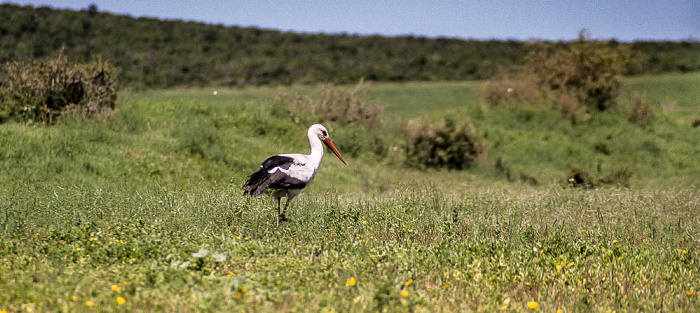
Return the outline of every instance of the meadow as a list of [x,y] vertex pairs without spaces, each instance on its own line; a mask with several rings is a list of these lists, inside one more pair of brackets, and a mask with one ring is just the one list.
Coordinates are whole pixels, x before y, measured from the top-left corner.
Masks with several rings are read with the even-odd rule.
[[[640,91],[656,103],[656,118],[645,125],[629,122],[621,112],[591,112],[584,123],[573,125],[555,111],[521,106],[488,107],[478,99],[482,82],[368,83],[367,99],[385,106],[383,126],[375,128],[329,125],[331,138],[349,163],[347,167],[328,154],[315,181],[294,200],[287,216],[293,221],[278,224],[273,200],[268,197],[243,197],[241,186],[264,158],[280,152],[307,152],[306,128],[316,121],[304,116],[291,116],[274,97],[281,92],[319,95],[319,86],[263,87],[220,89],[211,88],[121,92],[116,112],[97,118],[65,116],[53,126],[11,122],[0,126],[0,310],[8,312],[298,312],[393,312],[518,311],[573,312],[652,311],[688,312],[699,311],[700,209],[700,128],[690,126],[700,115],[700,73],[628,77],[624,94]],[[484,161],[468,170],[415,169],[405,166],[400,128],[411,118],[441,119],[445,116],[469,117],[489,149]],[[571,187],[566,178],[572,167],[586,168],[596,178],[622,171],[631,175],[627,184],[580,188]]]

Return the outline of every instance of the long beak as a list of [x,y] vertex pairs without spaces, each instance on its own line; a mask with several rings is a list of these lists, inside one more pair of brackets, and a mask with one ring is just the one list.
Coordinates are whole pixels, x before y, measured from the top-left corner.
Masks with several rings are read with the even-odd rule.
[[330,138],[329,139],[328,137],[324,139],[323,142],[327,147],[331,149],[334,154],[346,165],[347,165],[346,161],[344,159],[338,151],[332,142]]

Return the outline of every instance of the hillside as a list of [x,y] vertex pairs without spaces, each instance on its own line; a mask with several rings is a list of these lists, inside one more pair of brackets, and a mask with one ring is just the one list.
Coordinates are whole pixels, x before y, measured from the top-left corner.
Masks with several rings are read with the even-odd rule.
[[[351,83],[363,78],[378,81],[435,81],[484,79],[490,77],[500,68],[507,68],[520,64],[530,48],[528,42],[466,40],[449,38],[391,37],[347,35],[301,34],[251,28],[229,27],[192,22],[138,18],[101,12],[95,7],[79,11],[61,10],[4,4],[0,6],[0,62],[18,59],[53,57],[61,51],[78,63],[101,57],[120,69],[120,79],[122,86],[133,88],[161,88],[179,86],[225,85],[231,86],[328,82]],[[636,53],[648,56],[647,63],[627,69],[629,74],[700,71],[700,41],[621,43],[611,41],[609,45],[626,45]]]

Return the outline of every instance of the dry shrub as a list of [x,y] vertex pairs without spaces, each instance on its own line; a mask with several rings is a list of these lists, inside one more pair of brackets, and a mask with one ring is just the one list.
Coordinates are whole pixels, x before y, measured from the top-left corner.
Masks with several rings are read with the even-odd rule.
[[88,64],[80,64],[70,63],[65,56],[59,55],[57,59],[37,60],[29,62],[8,62],[1,67],[2,76],[0,78],[0,123],[11,119],[28,120],[33,122],[52,123],[58,115],[67,112],[76,112],[87,115],[97,114],[114,109],[117,97],[116,70],[106,62],[98,60]]
[[646,124],[653,120],[655,116],[654,106],[655,104],[651,101],[647,100],[645,96],[638,92],[634,92],[630,97],[630,102],[626,107],[622,108],[622,112],[626,115],[629,121],[632,122],[642,124]]
[[481,91],[481,95],[488,104],[492,106],[499,106],[512,103],[525,104],[530,104],[535,103],[545,98],[540,88],[538,87],[536,78],[529,74],[525,73],[520,73],[510,74],[501,72],[485,84]]
[[469,168],[485,157],[486,148],[471,122],[467,119],[458,121],[448,118],[441,123],[411,120],[403,130],[406,142],[406,160],[409,165],[421,168],[433,167],[437,168],[462,169]]
[[323,90],[320,99],[314,99],[306,95],[291,95],[284,93],[275,95],[277,101],[286,103],[288,109],[294,117],[305,116],[312,116],[316,121],[320,120],[323,122],[333,122],[343,125],[353,124],[358,125],[363,125],[371,128],[378,126],[382,123],[383,107],[377,103],[370,102],[366,100],[365,93],[363,89],[363,81],[360,81],[355,88],[347,90],[338,87],[334,85],[326,85]]

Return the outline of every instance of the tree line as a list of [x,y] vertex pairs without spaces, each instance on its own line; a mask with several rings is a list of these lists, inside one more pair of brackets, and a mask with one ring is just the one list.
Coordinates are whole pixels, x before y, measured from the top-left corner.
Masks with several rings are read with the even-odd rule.
[[[164,88],[180,86],[228,85],[233,86],[329,82],[339,84],[356,82],[361,79],[380,81],[432,81],[486,79],[503,70],[507,70],[523,64],[526,56],[534,48],[531,42],[511,40],[468,40],[453,38],[431,38],[407,36],[392,37],[352,35],[304,34],[254,28],[217,25],[186,21],[134,17],[101,12],[93,5],[80,11],[2,4],[0,8],[0,62],[46,58],[62,54],[77,62],[88,62],[100,59],[107,61],[119,70],[119,81],[122,86],[130,88]],[[700,42],[690,39],[686,41],[640,41],[628,43],[611,40],[605,43],[613,47],[626,46],[634,53],[644,56],[644,62],[632,64],[625,70],[626,74],[646,74],[667,72],[686,72],[700,70]],[[569,45],[569,42],[557,42],[556,45]]]

